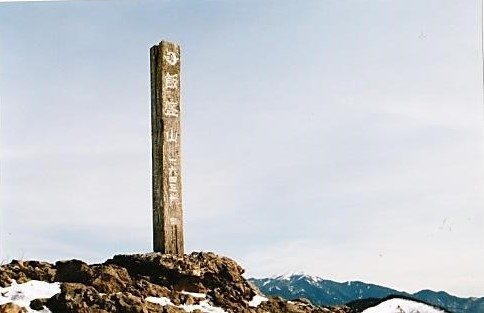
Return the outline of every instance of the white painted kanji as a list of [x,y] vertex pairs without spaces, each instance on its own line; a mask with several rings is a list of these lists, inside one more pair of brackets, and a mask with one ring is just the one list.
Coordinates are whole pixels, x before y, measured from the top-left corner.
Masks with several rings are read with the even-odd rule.
[[178,74],[175,74],[171,75],[170,73],[166,73],[165,78],[165,85],[167,89],[178,89]]
[[166,130],[165,134],[167,142],[176,143],[178,138],[178,132],[172,129],[171,129],[167,131]]
[[176,53],[172,51],[170,51],[166,53],[164,57],[167,63],[173,66],[174,65],[176,65],[178,61],[178,57]]
[[178,103],[174,101],[167,101],[165,104],[165,106],[163,112],[165,116],[174,117],[178,117],[179,113],[179,111],[177,107],[178,105]]

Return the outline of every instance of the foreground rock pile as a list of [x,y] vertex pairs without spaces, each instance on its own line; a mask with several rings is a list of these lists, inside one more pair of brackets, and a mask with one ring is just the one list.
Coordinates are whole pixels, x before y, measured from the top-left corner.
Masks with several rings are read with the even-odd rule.
[[[242,276],[244,270],[231,259],[210,253],[195,253],[181,256],[150,253],[133,255],[117,255],[102,264],[89,265],[79,260],[61,261],[54,264],[35,261],[14,261],[0,267],[0,287],[8,287],[15,280],[18,284],[34,280],[49,282],[60,282],[61,292],[49,299],[42,299],[31,301],[30,308],[34,310],[41,310],[45,307],[55,313],[87,312],[98,313],[133,313],[209,312],[258,313],[273,312],[304,313],[308,312],[321,313],[346,313],[351,311],[346,307],[323,308],[314,306],[304,299],[291,301],[286,301],[278,297],[264,298],[257,296],[261,293]],[[25,311],[11,304],[0,305],[0,312],[16,313]]]

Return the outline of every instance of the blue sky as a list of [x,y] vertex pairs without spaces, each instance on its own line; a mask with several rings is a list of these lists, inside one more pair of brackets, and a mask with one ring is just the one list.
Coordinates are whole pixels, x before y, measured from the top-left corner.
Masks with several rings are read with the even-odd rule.
[[175,41],[182,46],[183,168],[186,250],[209,250],[234,258],[245,267],[249,276],[266,276],[288,271],[303,271],[339,281],[361,280],[410,291],[431,288],[465,296],[484,296],[483,131],[481,31],[481,5],[479,1],[241,1],[95,1],[0,3],[0,260],[16,258],[53,260],[73,257],[97,263],[116,254],[151,251],[151,184],[149,48],[163,39]]

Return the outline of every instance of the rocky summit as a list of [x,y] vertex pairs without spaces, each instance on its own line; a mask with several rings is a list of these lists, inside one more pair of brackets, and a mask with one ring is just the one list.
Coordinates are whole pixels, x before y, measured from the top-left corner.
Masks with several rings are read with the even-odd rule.
[[24,308],[12,303],[5,303],[0,306],[0,313],[35,312],[71,313],[76,312],[104,313],[109,312],[129,313],[174,312],[228,312],[253,313],[285,312],[304,313],[309,312],[342,313],[351,312],[350,308],[344,306],[332,307],[315,306],[305,299],[296,299],[291,302],[278,297],[265,297],[260,294],[259,290],[242,276],[244,269],[233,260],[212,253],[196,252],[188,255],[170,255],[155,253],[128,255],[117,255],[102,264],[88,264],[79,260],[59,261],[54,264],[36,261],[13,261],[0,267],[0,285],[4,290],[13,284],[19,284],[35,281],[51,283],[60,283],[60,292],[47,299],[36,299],[29,302],[29,307]]

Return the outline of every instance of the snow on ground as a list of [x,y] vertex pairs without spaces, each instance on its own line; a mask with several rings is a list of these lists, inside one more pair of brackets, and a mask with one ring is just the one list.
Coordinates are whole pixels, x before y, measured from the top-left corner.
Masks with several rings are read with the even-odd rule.
[[259,295],[255,295],[251,301],[249,302],[249,306],[251,307],[255,307],[259,306],[262,302],[267,301],[268,301],[268,299],[264,297]]
[[50,313],[50,311],[46,308],[40,311],[33,310],[29,307],[32,300],[49,298],[61,292],[60,287],[60,283],[50,283],[33,280],[22,284],[18,284],[14,281],[12,281],[12,285],[4,288],[0,288],[0,305],[12,302],[18,306],[26,308],[28,313]]
[[183,291],[180,293],[187,295],[189,295],[195,298],[206,298],[206,294],[202,293],[196,293]]
[[[197,304],[190,305],[184,304],[178,306],[172,303],[171,300],[165,297],[147,297],[145,300],[149,302],[156,303],[162,305],[162,306],[169,305],[175,306],[183,309],[187,312],[191,312],[197,309],[205,313],[227,313],[222,308],[211,305],[208,300],[204,300]],[[269,300],[261,295],[257,295],[249,302],[249,306],[253,307],[257,307],[263,302]],[[202,293],[194,293],[183,291],[180,293],[190,295],[196,298],[203,298],[203,299],[207,297],[207,295]]]
[[159,304],[162,306],[170,305],[174,305],[169,298],[163,297],[147,297],[145,300],[152,303]]
[[191,305],[187,305],[185,304],[178,306],[188,312],[191,312],[197,309],[205,313],[228,313],[222,309],[223,308],[213,306],[210,304],[208,300],[203,300],[205,301],[201,301],[199,304]]
[[365,309],[362,313],[420,313],[444,313],[444,311],[440,310],[428,305],[419,302],[403,299],[395,298],[383,302],[376,306]]
[[[0,305],[12,302],[18,306],[26,308],[28,313],[52,313],[49,309],[45,308],[39,311],[34,310],[30,308],[30,301],[37,299],[44,299],[49,298],[61,292],[60,287],[60,283],[50,283],[33,280],[22,284],[18,284],[14,281],[12,281],[12,285],[4,288],[0,288]],[[205,313],[227,313],[221,308],[213,306],[209,303],[209,300],[202,300],[199,304],[189,305],[181,305],[176,306],[183,309],[187,312],[192,312],[197,309]],[[175,306],[168,297],[147,297],[145,300],[150,302],[159,304],[163,306],[170,305]],[[190,295],[196,298],[206,298],[206,294],[199,293],[181,292],[184,294]],[[267,300],[267,299],[256,295],[252,301],[257,301],[261,302]],[[258,297],[263,299],[256,298]]]
[[[161,306],[170,305],[184,309],[187,312],[192,312],[197,309],[205,313],[228,313],[221,308],[217,307],[211,305],[208,300],[204,300],[199,303],[200,304],[188,305],[185,304],[177,306],[171,302],[171,300],[165,297],[147,297],[145,300],[149,302],[160,304]],[[204,294],[196,294],[200,298],[207,296]],[[185,292],[185,294],[190,294],[192,295],[196,293],[191,293]]]

